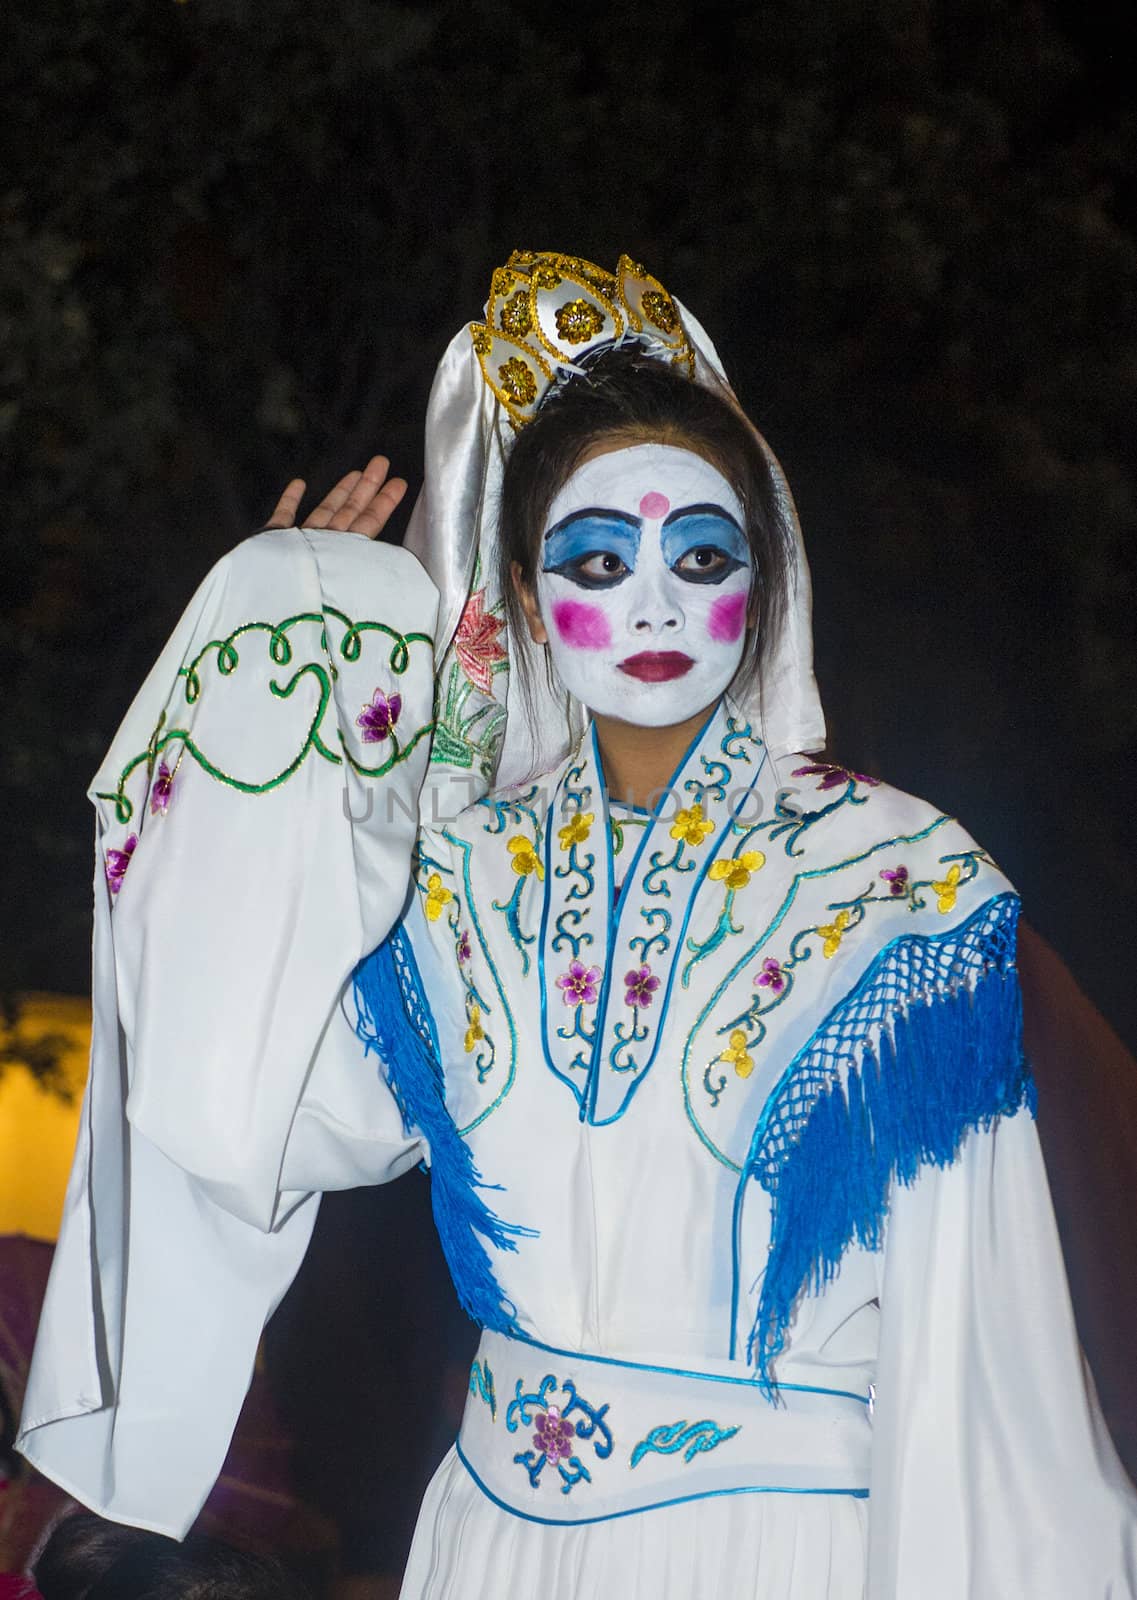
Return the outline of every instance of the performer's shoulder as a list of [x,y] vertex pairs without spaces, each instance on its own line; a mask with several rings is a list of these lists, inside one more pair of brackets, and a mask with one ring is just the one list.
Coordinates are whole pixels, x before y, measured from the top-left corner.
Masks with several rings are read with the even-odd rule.
[[935,837],[937,843],[950,839],[956,848],[974,847],[976,842],[966,827],[940,805],[903,789],[874,774],[843,764],[831,756],[803,755],[786,757],[780,764],[786,776],[778,795],[783,805],[802,814],[828,812],[839,834],[872,844],[891,839],[914,843]]

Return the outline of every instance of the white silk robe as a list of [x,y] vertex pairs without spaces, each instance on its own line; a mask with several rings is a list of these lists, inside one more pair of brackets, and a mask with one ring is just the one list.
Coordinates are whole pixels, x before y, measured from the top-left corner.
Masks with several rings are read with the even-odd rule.
[[[1119,1600],[1137,1596],[1137,1508],[1103,1428],[1080,1357],[1015,1028],[1014,893],[957,824],[909,796],[803,759],[778,765],[722,705],[675,777],[676,803],[650,829],[613,826],[591,744],[530,791],[487,797],[447,824],[416,819],[432,721],[435,592],[411,556],[351,536],[293,530],[250,539],[208,576],[127,716],[93,787],[98,819],[92,1063],[74,1171],[25,1406],[21,1447],[38,1467],[106,1516],[180,1535],[190,1525],[224,1458],[262,1328],[302,1259],[320,1190],[386,1180],[428,1159],[458,1290],[538,1378],[578,1352],[655,1371],[682,1369],[746,1382],[747,1428],[716,1412],[684,1494],[620,1510],[647,1472],[613,1405],[607,1458],[581,1432],[575,1480],[500,1436],[503,1495],[491,1497],[457,1449],[442,1464],[425,1501],[403,1591],[408,1600],[524,1593],[727,1600]],[[861,1461],[784,1436],[778,1480],[715,1491],[711,1466],[761,1427],[757,1381],[873,1399]],[[402,965],[375,990],[386,1019],[368,1015],[352,973],[391,933]]]

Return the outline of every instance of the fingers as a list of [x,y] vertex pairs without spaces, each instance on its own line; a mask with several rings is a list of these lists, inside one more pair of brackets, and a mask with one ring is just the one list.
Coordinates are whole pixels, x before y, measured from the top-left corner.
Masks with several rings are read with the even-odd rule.
[[348,531],[365,534],[369,538],[374,539],[380,534],[394,511],[403,499],[408,487],[407,482],[399,477],[387,480],[366,509],[355,518]]
[[359,471],[352,471],[339,480],[319,504],[305,519],[304,526],[309,527],[321,528],[336,526],[333,520],[343,506],[358,483],[362,475]]
[[269,519],[265,524],[265,528],[288,528],[295,525],[297,512],[306,486],[305,481],[297,478],[288,483],[280,497]]
[[384,489],[389,468],[389,461],[387,457],[380,455],[372,458],[362,472],[328,525],[342,531],[362,531],[355,528],[356,521],[370,511],[376,498]]
[[[363,470],[350,472],[340,479],[314,510],[304,518],[303,527],[361,533],[370,538],[377,538],[406,493],[408,483],[400,478],[388,478],[389,462],[387,456],[377,455],[371,459]],[[304,480],[293,479],[284,491],[266,528],[294,526],[305,487]]]

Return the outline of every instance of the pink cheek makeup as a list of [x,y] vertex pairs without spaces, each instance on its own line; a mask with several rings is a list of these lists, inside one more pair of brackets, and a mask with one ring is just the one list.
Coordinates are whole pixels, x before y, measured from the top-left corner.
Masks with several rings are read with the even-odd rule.
[[611,635],[608,620],[603,611],[597,607],[574,600],[565,599],[554,603],[552,607],[552,619],[560,637],[565,644],[577,649],[590,650],[600,650],[611,646]]
[[734,643],[742,633],[745,624],[748,596],[744,591],[735,594],[723,596],[715,600],[711,607],[708,620],[708,632],[714,641],[720,643]]

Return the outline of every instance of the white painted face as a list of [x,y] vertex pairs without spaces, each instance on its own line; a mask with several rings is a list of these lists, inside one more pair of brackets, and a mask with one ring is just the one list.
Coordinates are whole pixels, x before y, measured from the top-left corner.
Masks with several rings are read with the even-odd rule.
[[748,603],[753,569],[743,510],[732,487],[717,469],[691,451],[649,443],[608,452],[583,464],[556,495],[547,518],[536,595],[554,666],[564,686],[591,711],[641,726],[662,727],[682,722],[714,703],[730,684],[744,654]]

